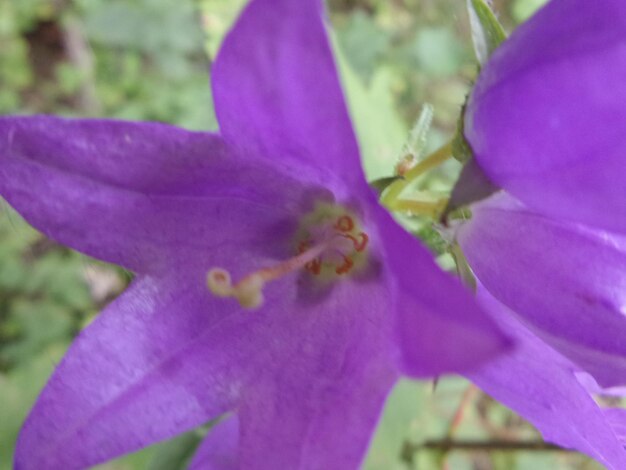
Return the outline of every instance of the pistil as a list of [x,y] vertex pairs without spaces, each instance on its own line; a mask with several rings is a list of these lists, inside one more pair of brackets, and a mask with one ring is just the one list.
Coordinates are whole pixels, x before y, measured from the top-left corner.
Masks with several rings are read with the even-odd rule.
[[332,243],[332,239],[324,243],[320,243],[289,259],[276,265],[264,268],[249,274],[233,285],[230,273],[225,269],[217,267],[210,270],[207,276],[207,284],[210,291],[218,297],[234,297],[243,308],[253,309],[258,307],[263,303],[264,297],[262,291],[265,284],[282,277],[303,267],[310,263],[315,262],[320,255],[329,248]]
[[301,269],[305,270],[324,281],[332,280],[336,277],[342,277],[357,267],[361,266],[366,259],[365,251],[369,241],[368,235],[362,231],[360,225],[354,215],[341,207],[321,204],[314,211],[303,218],[302,227],[296,236],[296,255],[282,262],[258,270],[246,275],[238,283],[233,283],[230,272],[217,266],[208,271],[207,282],[209,290],[218,297],[231,297],[237,300],[243,308],[253,309],[259,307],[264,301],[263,290],[265,284]]

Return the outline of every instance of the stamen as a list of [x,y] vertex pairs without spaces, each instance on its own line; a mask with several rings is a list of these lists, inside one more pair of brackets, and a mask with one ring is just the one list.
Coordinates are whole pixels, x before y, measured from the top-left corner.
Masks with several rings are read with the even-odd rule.
[[342,275],[348,273],[351,269],[353,267],[354,263],[350,257],[343,255],[342,256],[344,262],[341,266],[337,267],[335,271],[337,275]]
[[358,235],[359,239],[358,239],[352,235],[346,234],[342,235],[346,238],[352,241],[355,251],[362,252],[368,244],[369,238],[366,233],[360,232]]

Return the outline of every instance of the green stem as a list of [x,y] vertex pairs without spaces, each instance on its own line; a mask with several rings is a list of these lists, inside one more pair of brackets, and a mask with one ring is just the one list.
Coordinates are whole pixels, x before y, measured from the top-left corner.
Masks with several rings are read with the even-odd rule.
[[383,195],[382,200],[383,205],[391,209],[392,204],[396,201],[405,188],[416,180],[420,176],[431,169],[440,165],[452,156],[452,142],[449,142],[443,146],[420,162],[406,173],[403,178],[396,181],[389,186]]
[[407,212],[413,215],[423,215],[435,218],[444,210],[447,205],[448,199],[444,198],[436,201],[421,201],[406,199],[397,199],[388,204],[387,207],[390,211],[397,212]]

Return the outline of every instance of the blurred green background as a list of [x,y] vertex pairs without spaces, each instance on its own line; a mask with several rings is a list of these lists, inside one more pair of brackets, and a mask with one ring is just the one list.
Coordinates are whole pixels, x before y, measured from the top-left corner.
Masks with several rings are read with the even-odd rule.
[[[221,40],[245,1],[239,0],[0,0],[0,113],[50,113],[77,116],[103,116],[127,119],[162,121],[193,129],[216,130],[207,75]],[[476,70],[464,0],[328,0],[334,42],[351,111],[361,143],[366,169],[371,179],[391,174],[412,126],[425,102],[434,105],[434,118],[427,146],[434,147],[452,135],[460,108]],[[129,283],[130,273],[88,258],[50,241],[31,228],[0,200],[0,470],[11,468],[12,451],[19,427],[45,381],[77,332]],[[588,469],[600,467],[581,455],[559,451],[461,450],[439,448],[446,438],[479,440],[486,442],[540,440],[531,426],[458,378],[442,378],[435,390],[432,383],[401,382],[390,398],[364,467],[371,469]],[[103,469],[181,469],[206,430],[198,430],[99,467]],[[499,0],[494,5],[508,31],[527,18],[545,0]]]

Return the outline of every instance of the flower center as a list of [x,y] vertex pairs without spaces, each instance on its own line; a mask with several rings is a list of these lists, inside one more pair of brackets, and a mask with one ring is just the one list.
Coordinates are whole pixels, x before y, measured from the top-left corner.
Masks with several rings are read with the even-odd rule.
[[305,270],[317,278],[329,281],[347,274],[365,264],[367,255],[366,249],[370,238],[361,228],[358,218],[350,211],[341,206],[325,203],[319,205],[310,213],[303,217],[295,237],[295,255],[284,261],[248,274],[235,284],[232,283],[230,273],[223,268],[215,267],[208,272],[207,283],[209,290],[215,295],[221,297],[234,297],[242,307],[251,309],[259,307],[263,302],[262,290],[265,284],[301,269]]

